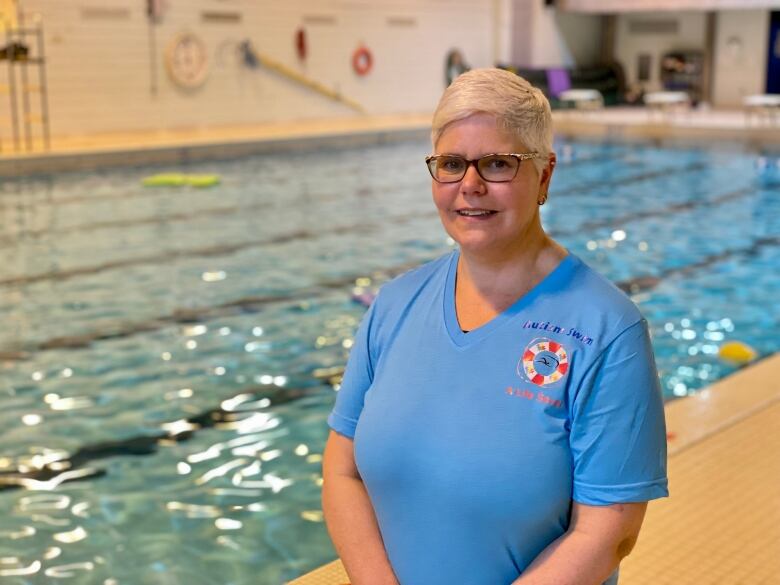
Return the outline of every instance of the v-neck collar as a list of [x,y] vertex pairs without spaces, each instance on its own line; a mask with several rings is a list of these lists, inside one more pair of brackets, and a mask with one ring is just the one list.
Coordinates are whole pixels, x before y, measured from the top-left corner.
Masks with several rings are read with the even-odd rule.
[[509,307],[486,323],[479,327],[471,330],[467,333],[463,332],[458,322],[455,301],[456,274],[460,252],[456,249],[451,255],[446,278],[443,297],[443,304],[445,325],[450,338],[457,347],[466,347],[474,344],[485,338],[498,328],[515,317],[537,297],[541,294],[558,289],[570,278],[576,266],[577,258],[570,252],[561,261],[555,269],[533,288],[522,296]]

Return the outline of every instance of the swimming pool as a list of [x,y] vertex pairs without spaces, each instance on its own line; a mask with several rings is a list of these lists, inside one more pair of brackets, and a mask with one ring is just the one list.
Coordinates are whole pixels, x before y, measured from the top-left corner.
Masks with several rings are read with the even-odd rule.
[[[430,181],[422,161],[429,147],[422,141],[366,148],[272,155],[179,168],[183,172],[216,172],[224,177],[217,189],[143,189],[139,180],[155,169],[108,170],[4,182],[0,187],[0,262],[1,359],[3,370],[0,452],[0,575],[4,583],[173,584],[278,584],[334,558],[319,508],[321,452],[327,432],[325,420],[363,307],[350,299],[356,286],[371,288],[405,270],[451,249],[430,200]],[[734,371],[716,356],[721,342],[741,339],[765,356],[779,350],[780,300],[780,170],[774,157],[696,149],[666,149],[642,145],[558,144],[560,163],[543,217],[547,229],[572,251],[629,291],[649,319],[665,395],[683,396]]]

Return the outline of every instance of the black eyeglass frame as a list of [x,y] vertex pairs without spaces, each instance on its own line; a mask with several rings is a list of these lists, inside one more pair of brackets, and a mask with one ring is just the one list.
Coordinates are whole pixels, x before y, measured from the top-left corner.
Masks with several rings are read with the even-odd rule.
[[[497,183],[511,182],[516,176],[523,161],[541,157],[539,152],[532,152],[530,153],[492,153],[484,155],[477,159],[468,159],[455,155],[449,155],[445,154],[437,155],[428,155],[425,159],[426,165],[432,178],[437,182],[446,184],[455,183],[462,181],[469,167],[473,164],[479,176],[486,182]],[[510,156],[519,160],[514,174],[511,178],[498,181],[485,178],[480,170],[478,162],[484,159],[496,156]],[[453,158],[463,160],[466,164],[463,173],[459,178],[448,181],[442,181],[435,176],[431,163],[436,161],[441,158]]]

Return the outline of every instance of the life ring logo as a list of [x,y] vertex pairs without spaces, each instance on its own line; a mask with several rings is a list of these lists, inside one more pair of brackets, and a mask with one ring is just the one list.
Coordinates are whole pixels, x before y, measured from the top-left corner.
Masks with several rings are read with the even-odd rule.
[[568,356],[564,347],[559,343],[546,339],[536,339],[527,346],[517,367],[518,375],[525,375],[529,381],[538,386],[544,386],[552,384],[562,379],[567,373],[569,366]]

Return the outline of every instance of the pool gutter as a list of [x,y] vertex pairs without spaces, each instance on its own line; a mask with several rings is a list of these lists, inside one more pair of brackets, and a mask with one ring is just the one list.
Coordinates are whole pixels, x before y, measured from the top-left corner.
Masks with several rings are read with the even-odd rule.
[[[163,132],[137,132],[121,134],[57,138],[51,151],[0,155],[0,177],[20,177],[59,172],[146,165],[167,166],[233,158],[257,154],[359,147],[406,140],[424,140],[429,136],[431,113],[409,115],[371,116],[324,120],[305,120],[283,123],[212,128],[194,128]],[[694,146],[744,151],[780,152],[780,119],[754,119],[737,110],[729,111],[652,112],[639,108],[608,108],[594,111],[557,110],[553,113],[555,134],[564,139],[618,142],[649,142],[665,146]]]
[[618,107],[594,111],[556,110],[553,115],[556,135],[565,139],[581,139],[592,141],[653,143],[665,147],[702,147],[754,152],[780,152],[780,118],[756,118],[738,110],[731,110],[672,112],[655,112],[640,108],[622,108]]
[[145,132],[111,135],[66,138],[55,140],[52,150],[0,156],[0,177],[20,177],[67,171],[85,171],[105,168],[150,165],[164,166],[181,165],[203,161],[222,160],[257,154],[316,150],[326,148],[351,148],[407,140],[422,140],[430,135],[430,114],[411,116],[371,117],[339,120],[294,122],[288,123],[208,129],[185,129],[174,132]]

